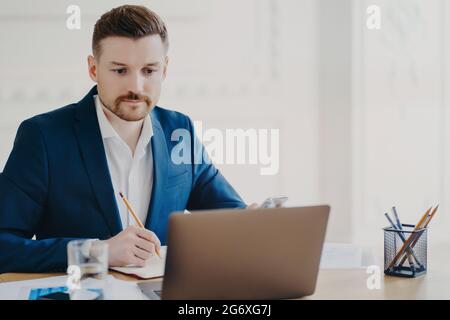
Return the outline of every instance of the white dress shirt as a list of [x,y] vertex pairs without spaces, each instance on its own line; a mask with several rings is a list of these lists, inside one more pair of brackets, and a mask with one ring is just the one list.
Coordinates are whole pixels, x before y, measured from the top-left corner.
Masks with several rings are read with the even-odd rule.
[[103,109],[104,107],[97,94],[94,97],[98,121],[102,137],[116,202],[119,211],[123,229],[131,225],[136,225],[135,221],[127,209],[118,192],[122,192],[128,199],[140,220],[145,224],[147,216],[151,196],[153,181],[153,162],[152,149],[150,141],[153,134],[151,119],[149,114],[144,120],[142,130],[133,156],[130,148],[117,133],[107,118]]

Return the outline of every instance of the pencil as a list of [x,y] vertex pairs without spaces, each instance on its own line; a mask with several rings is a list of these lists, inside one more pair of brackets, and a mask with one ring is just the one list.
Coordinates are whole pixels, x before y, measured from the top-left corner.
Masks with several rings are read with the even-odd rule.
[[425,213],[415,227],[413,231],[406,241],[403,244],[401,248],[391,262],[388,268],[392,268],[400,257],[402,256],[405,250],[410,244],[414,238],[414,232],[422,228],[422,226],[426,220],[430,211],[432,207],[430,207]]
[[[390,217],[388,213],[385,213],[385,215],[391,225],[394,230],[402,230],[401,226],[402,226],[400,222],[396,213],[394,214],[398,224],[397,227]],[[407,256],[410,266],[413,268],[415,267],[411,257],[411,252],[416,261],[420,266],[420,262],[415,256],[411,249],[409,249],[409,253],[408,251]],[[405,237],[403,233],[399,232],[398,235],[404,244],[405,240],[406,241]]]
[[[425,221],[423,228],[427,228],[429,223],[436,213],[439,207],[439,203],[433,210],[431,214],[429,215]],[[410,247],[410,248],[414,248],[418,241],[420,237],[416,237],[412,243]],[[404,261],[405,263],[406,258],[404,257],[400,263],[400,265],[403,265]]]
[[425,228],[427,227],[431,220],[433,218],[439,207],[439,203],[433,210],[431,214],[424,227]]
[[[119,193],[127,208],[136,222],[140,228],[145,228],[145,227],[133,209],[131,205],[128,200],[122,192],[119,192]],[[162,258],[160,254],[159,250],[156,250],[157,255],[161,258]]]

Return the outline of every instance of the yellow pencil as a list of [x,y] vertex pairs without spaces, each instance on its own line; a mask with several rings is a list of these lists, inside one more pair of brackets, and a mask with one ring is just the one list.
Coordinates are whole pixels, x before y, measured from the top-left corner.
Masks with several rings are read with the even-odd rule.
[[425,213],[415,227],[413,231],[406,241],[403,244],[403,245],[389,265],[389,268],[392,268],[400,257],[401,257],[406,249],[410,244],[414,238],[414,232],[422,228],[427,218],[430,211],[431,211],[432,207],[430,207]]
[[[128,200],[122,192],[119,192],[119,193],[125,204],[127,208],[138,225],[139,227],[144,228],[146,228],[136,214]],[[158,249],[156,249],[156,252],[159,257],[162,258]]]
[[432,218],[433,218],[439,207],[439,203],[433,210],[431,214],[429,219],[427,221],[424,227],[426,228],[430,222]]
[[[427,219],[425,220],[423,228],[427,228],[428,226],[428,225],[436,213],[439,207],[439,203],[433,210],[431,214],[427,216]],[[417,243],[419,239],[419,237],[416,237],[416,238],[412,243],[410,246],[411,249],[414,248]],[[400,267],[405,262],[406,258],[405,256],[400,263]]]

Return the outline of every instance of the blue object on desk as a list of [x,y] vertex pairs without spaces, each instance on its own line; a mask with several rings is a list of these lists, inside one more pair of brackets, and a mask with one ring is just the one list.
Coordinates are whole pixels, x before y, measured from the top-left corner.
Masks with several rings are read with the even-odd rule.
[[[36,288],[31,289],[29,295],[28,300],[39,300],[40,298],[53,293],[69,293],[67,286],[62,286],[58,287]],[[103,289],[88,288],[90,289],[86,289],[81,293],[89,293],[88,297],[84,295],[79,295],[78,298],[90,300],[100,300],[104,299]]]
[[39,297],[47,295],[47,294],[61,292],[67,293],[68,289],[69,288],[65,286],[61,286],[59,287],[37,288],[35,288],[31,289],[29,295],[28,300],[38,300]]

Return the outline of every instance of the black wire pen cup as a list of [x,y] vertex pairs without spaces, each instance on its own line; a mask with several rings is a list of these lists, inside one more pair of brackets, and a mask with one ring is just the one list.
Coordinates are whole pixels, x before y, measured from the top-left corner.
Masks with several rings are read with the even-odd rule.
[[387,275],[412,278],[425,274],[427,270],[427,229],[425,228],[414,230],[415,226],[407,224],[402,224],[402,230],[395,229],[391,227],[383,228],[384,232],[384,273]]

